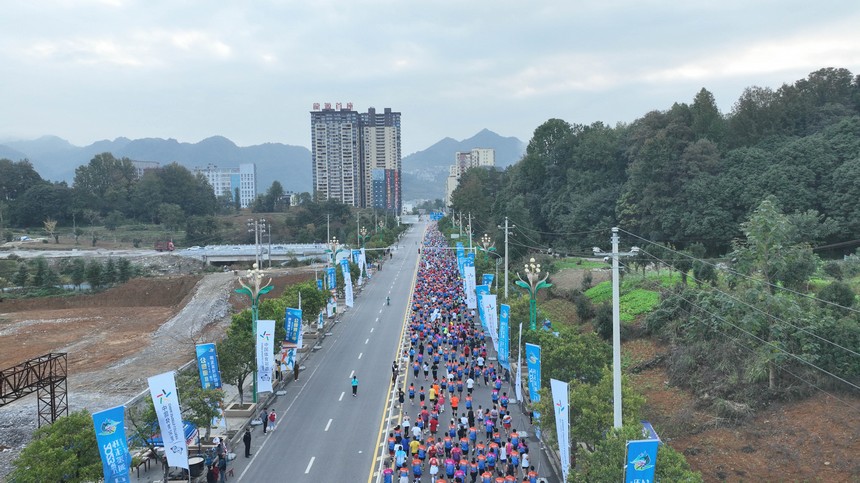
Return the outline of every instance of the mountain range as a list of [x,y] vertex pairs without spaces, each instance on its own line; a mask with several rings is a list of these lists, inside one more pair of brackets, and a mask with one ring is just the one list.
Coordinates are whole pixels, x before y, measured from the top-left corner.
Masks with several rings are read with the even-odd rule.
[[[0,142],[0,157],[13,160],[29,159],[35,169],[45,180],[73,182],[76,167],[86,164],[97,154],[109,152],[118,158],[125,157],[138,161],[155,161],[163,165],[175,162],[190,169],[211,164],[221,167],[234,167],[241,163],[256,163],[257,190],[264,193],[274,180],[280,181],[286,191],[305,192],[312,190],[311,153],[306,147],[272,143],[241,147],[223,136],[213,136],[196,143],[179,142],[175,139],[147,138],[134,140],[122,137],[111,140],[103,140],[80,148],[57,136],[44,136],[34,140],[21,140]],[[403,200],[443,198],[449,164],[453,164],[455,152],[478,148],[494,148],[496,152],[496,167],[504,168],[518,161],[524,152],[524,143],[513,137],[504,137],[485,129],[472,137],[461,141],[445,138],[424,150],[405,156],[402,161]]]

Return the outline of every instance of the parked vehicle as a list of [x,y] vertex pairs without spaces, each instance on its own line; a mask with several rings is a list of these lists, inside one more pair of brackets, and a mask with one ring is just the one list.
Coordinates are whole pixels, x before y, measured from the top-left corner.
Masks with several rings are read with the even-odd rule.
[[155,244],[155,249],[158,251],[174,251],[175,247],[173,242],[172,241],[157,241]]

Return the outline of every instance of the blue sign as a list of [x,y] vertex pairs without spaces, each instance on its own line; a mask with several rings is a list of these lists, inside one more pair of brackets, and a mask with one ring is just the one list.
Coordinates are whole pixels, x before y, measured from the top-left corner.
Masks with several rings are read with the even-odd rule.
[[481,302],[481,296],[485,294],[490,294],[488,285],[479,285],[475,287],[479,318],[481,322],[482,326],[486,331],[487,327],[487,321],[485,316],[483,304]]
[[360,254],[361,256],[361,250],[357,249],[353,249],[352,251],[352,255],[353,261],[355,264],[359,264]]
[[510,339],[510,330],[509,326],[510,314],[510,306],[502,303],[500,306],[499,331],[499,337],[498,360],[502,367],[510,371],[509,351]]
[[220,389],[222,385],[215,343],[208,343],[206,344],[200,344],[196,346],[196,354],[197,362],[201,383],[203,389]]
[[350,270],[349,263],[348,259],[344,259],[340,260],[342,271],[344,278],[346,284],[349,279],[350,281]]
[[541,347],[537,345],[526,343],[525,346],[525,354],[527,363],[528,375],[528,383],[530,399],[533,402],[538,402],[540,399],[539,393],[541,376]]
[[326,271],[327,279],[327,287],[330,291],[336,288],[336,272],[334,267],[327,267]]
[[474,267],[475,265],[475,254],[473,251],[472,253],[468,253],[465,257],[466,259],[464,265],[466,266],[470,266]]
[[286,331],[285,342],[298,344],[299,332],[301,327],[302,315],[302,310],[294,308],[286,308],[285,313],[285,327]]
[[491,286],[493,282],[494,276],[494,274],[483,274],[482,279],[482,284],[484,285]]
[[458,270],[460,275],[463,276],[464,272],[465,257],[462,255],[458,253],[457,258]]
[[130,470],[131,456],[128,450],[128,444],[124,427],[124,406],[118,406],[92,415],[97,442],[103,465],[104,482],[109,483],[130,483]]
[[317,289],[321,291],[323,290],[323,280],[321,279],[317,279],[316,281],[317,285]]
[[456,253],[458,257],[463,256],[465,255],[465,251],[464,246],[462,242],[457,242],[456,245]]
[[635,440],[627,442],[627,452],[625,470],[625,483],[650,483],[655,481],[655,469],[659,442],[656,438],[646,440]]

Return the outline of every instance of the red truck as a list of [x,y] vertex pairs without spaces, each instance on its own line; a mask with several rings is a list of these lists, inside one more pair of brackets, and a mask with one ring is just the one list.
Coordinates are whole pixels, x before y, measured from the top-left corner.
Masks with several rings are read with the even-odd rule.
[[160,252],[163,251],[174,251],[175,247],[173,242],[171,241],[157,241],[155,244],[155,249]]

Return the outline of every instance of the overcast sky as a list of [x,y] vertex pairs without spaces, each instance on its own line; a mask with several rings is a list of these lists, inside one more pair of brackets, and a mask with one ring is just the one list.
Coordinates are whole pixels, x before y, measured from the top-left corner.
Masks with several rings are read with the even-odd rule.
[[1,0],[0,21],[0,139],[57,135],[81,146],[101,139],[159,137],[193,143],[213,135],[224,135],[242,146],[270,142],[310,146],[310,111],[314,102],[352,102],[357,111],[390,107],[402,113],[403,155],[418,151],[447,136],[463,140],[484,128],[528,142],[535,128],[551,117],[574,123],[629,122],[652,110],[666,110],[675,102],[690,102],[702,86],[712,91],[722,112],[727,114],[746,86],[780,87],[823,67],[844,67],[860,75],[860,0],[560,0],[556,1],[460,0],[306,0],[298,1],[152,0]]

